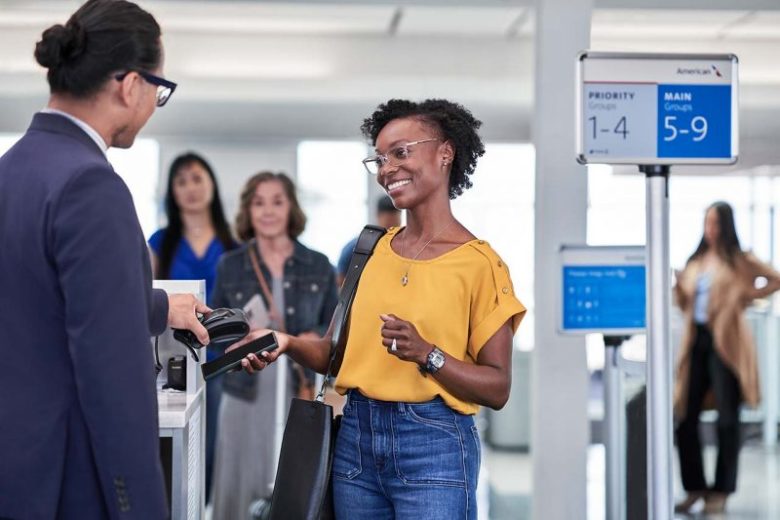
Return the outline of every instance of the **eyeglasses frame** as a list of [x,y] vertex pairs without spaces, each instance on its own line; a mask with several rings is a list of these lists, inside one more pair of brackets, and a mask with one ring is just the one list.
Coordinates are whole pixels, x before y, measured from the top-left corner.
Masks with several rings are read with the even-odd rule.
[[113,76],[116,80],[121,81],[131,72],[135,72],[141,76],[144,80],[153,85],[169,89],[170,91],[169,95],[160,103],[158,99],[157,107],[161,107],[165,105],[172,96],[177,87],[177,83],[171,81],[142,70],[130,70]]
[[[363,165],[369,174],[377,176],[381,168],[391,163],[388,154],[378,154],[373,155],[362,160]],[[408,147],[428,142],[437,141],[442,141],[438,138],[429,138],[405,143],[402,145],[394,147],[387,152],[389,153],[399,148],[406,148],[408,153]],[[378,158],[382,164],[379,167],[376,173],[370,170],[368,164],[373,161],[376,161]]]

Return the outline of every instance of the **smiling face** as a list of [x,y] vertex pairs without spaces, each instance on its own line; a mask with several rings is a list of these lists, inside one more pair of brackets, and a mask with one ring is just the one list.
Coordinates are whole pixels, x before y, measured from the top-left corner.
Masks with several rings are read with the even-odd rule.
[[[415,118],[403,118],[390,121],[379,133],[376,140],[376,149],[378,153],[388,155],[389,162],[381,168],[377,176],[377,181],[393,200],[393,204],[399,209],[410,209],[433,196],[441,196],[448,198],[449,169],[444,163],[449,161],[448,157],[452,156],[449,143],[441,139],[430,126]],[[399,153],[398,148],[418,141],[424,141],[407,147],[408,154]]]
[[250,204],[251,225],[256,236],[268,239],[277,238],[283,235],[288,235],[288,228],[290,216],[291,203],[281,182],[276,180],[270,180],[258,184]]

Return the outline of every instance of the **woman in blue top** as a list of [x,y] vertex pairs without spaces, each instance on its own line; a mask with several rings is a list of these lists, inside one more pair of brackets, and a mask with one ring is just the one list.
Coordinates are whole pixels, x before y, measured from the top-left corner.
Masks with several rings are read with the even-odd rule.
[[[175,158],[170,168],[165,203],[168,225],[154,233],[149,239],[154,275],[157,279],[205,280],[207,301],[212,299],[217,263],[224,252],[236,247],[224,214],[217,183],[213,170],[204,158],[191,151]],[[206,457],[206,490],[210,489],[218,415],[221,393],[221,380],[215,379],[207,382],[206,395],[207,402]],[[222,353],[208,349],[206,357],[210,360],[217,357]]]
[[168,225],[154,233],[149,240],[155,279],[178,279],[193,280],[206,279],[207,301],[211,298],[218,260],[223,253],[236,245],[226,221],[215,176],[212,169],[204,158],[191,152],[176,157],[170,168],[165,203]]

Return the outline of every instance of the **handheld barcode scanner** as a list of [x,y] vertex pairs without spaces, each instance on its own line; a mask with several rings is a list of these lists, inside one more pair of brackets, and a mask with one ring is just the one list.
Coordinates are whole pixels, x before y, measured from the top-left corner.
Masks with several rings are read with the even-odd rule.
[[[240,309],[219,308],[200,317],[199,321],[208,331],[210,342],[207,346],[218,348],[224,348],[238,341],[247,335],[250,328],[245,313]],[[199,360],[197,350],[203,348],[191,331],[182,329],[174,329],[173,337],[187,347],[195,360]]]
[[[224,348],[244,338],[249,332],[250,328],[245,314],[242,309],[219,308],[201,316],[199,320],[208,332],[210,340],[208,346],[219,348]],[[199,359],[198,351],[205,346],[200,344],[196,337],[191,331],[183,329],[173,329],[173,337],[187,348],[194,360],[198,363]],[[162,369],[157,351],[157,341],[155,341],[155,351],[158,373]]]

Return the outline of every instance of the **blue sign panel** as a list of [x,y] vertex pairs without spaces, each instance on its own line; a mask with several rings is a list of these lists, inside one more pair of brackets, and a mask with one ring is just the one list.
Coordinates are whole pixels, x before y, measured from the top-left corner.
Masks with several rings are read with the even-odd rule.
[[658,158],[692,157],[729,158],[731,154],[731,87],[727,85],[663,85],[658,85]]
[[640,265],[630,266],[591,265],[563,266],[563,330],[568,332],[586,329],[600,329],[604,331],[626,329],[641,329],[645,328],[646,310],[645,267]]

